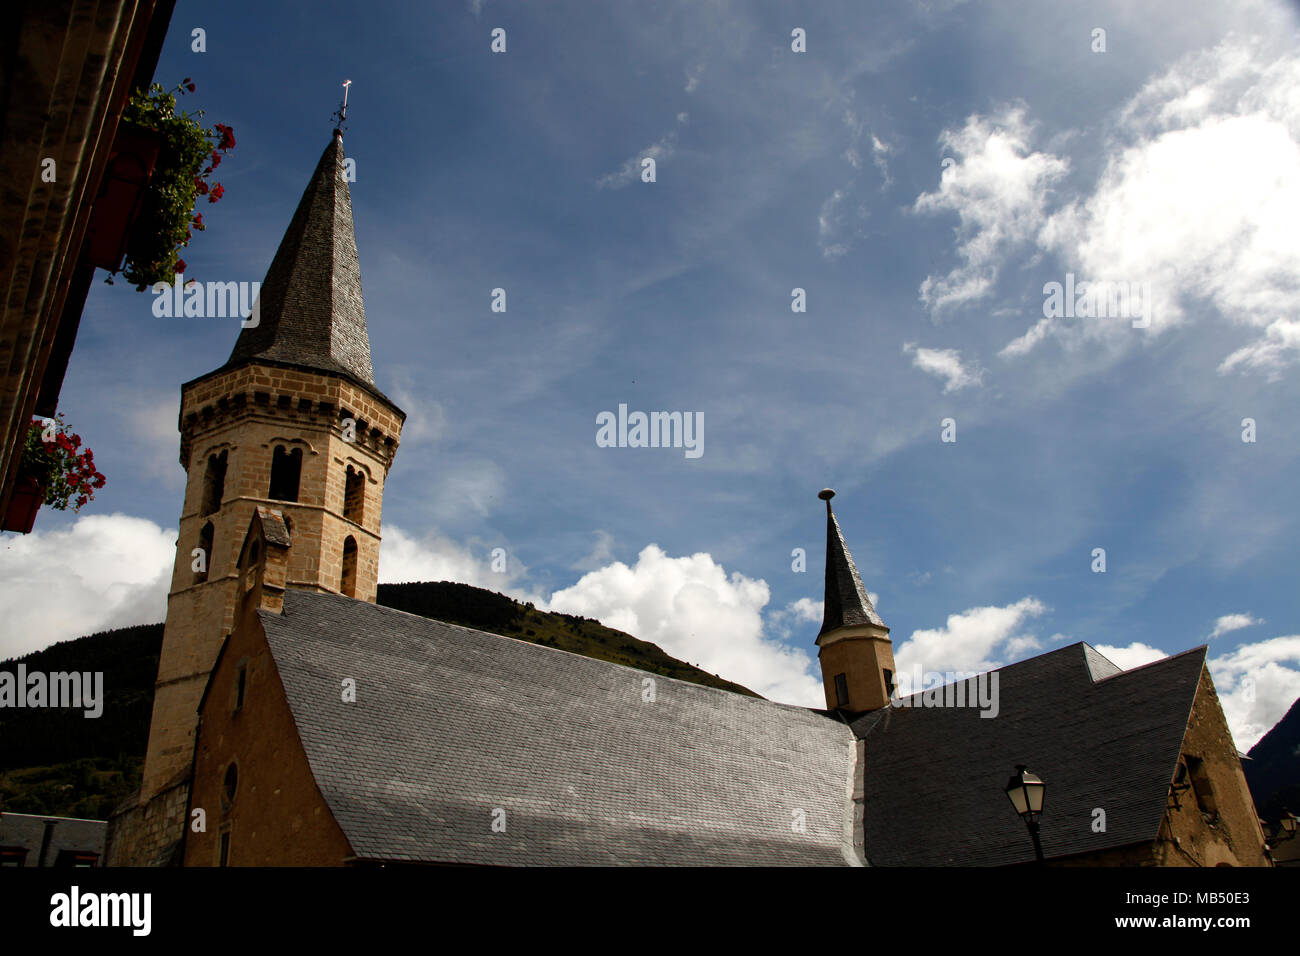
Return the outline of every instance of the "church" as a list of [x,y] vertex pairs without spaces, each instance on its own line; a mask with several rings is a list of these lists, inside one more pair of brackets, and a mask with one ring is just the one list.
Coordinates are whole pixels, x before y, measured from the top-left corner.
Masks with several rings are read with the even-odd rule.
[[[890,632],[868,596],[825,490],[827,532],[824,621],[816,640],[826,697],[824,710],[790,706],[656,675],[537,644],[427,619],[376,604],[383,490],[406,416],[374,383],[341,131],[334,130],[261,285],[258,325],[242,329],[227,363],[182,387],[180,456],[187,478],[142,786],[110,819],[106,855],[109,866],[646,865],[981,866],[1033,864],[1160,866],[1270,866],[1263,835],[1201,647],[1125,672],[1085,643],[1076,643],[971,679],[969,694],[899,696]],[[1008,799],[1008,774],[1027,767],[1047,784],[1045,803],[1029,828]],[[956,699],[985,700],[992,690],[997,710],[941,704]]]

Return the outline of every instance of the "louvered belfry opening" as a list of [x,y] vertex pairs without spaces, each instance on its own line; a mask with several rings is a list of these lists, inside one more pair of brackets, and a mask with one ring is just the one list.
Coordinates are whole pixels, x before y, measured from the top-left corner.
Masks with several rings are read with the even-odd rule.
[[302,452],[301,448],[288,449],[284,446],[277,446],[273,454],[270,487],[268,497],[275,500],[290,502],[298,502],[302,463]]

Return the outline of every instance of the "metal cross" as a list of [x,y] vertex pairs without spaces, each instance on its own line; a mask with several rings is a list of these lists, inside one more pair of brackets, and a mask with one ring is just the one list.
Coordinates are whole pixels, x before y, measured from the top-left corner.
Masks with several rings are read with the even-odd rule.
[[350,85],[352,81],[349,79],[344,81],[342,85],[344,89],[344,98],[339,108],[331,116],[337,119],[336,130],[341,132],[344,128],[344,123],[346,119],[348,94]]

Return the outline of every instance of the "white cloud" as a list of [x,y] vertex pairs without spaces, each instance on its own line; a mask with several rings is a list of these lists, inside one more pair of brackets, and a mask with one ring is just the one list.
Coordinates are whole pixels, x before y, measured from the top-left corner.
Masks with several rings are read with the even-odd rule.
[[[1244,753],[1281,719],[1300,694],[1300,654],[1300,635],[1291,635],[1240,646],[1230,653],[1206,659],[1217,694],[1236,747]],[[1097,645],[1096,650],[1127,671],[1169,656],[1164,652],[1138,641],[1124,647]],[[1234,614],[1219,618],[1220,623],[1245,618],[1252,624],[1261,623],[1247,615]],[[1225,629],[1225,633],[1248,625],[1238,623]]]
[[845,234],[850,228],[849,217],[842,208],[847,195],[843,189],[835,189],[822,204],[818,218],[818,245],[825,258],[837,258],[847,253],[850,247],[850,240]]
[[904,354],[912,354],[914,367],[945,380],[944,394],[949,393],[968,387],[982,385],[983,370],[977,367],[964,365],[961,359],[960,351],[955,349],[937,349],[919,348],[913,343],[906,343],[903,347]]
[[[521,586],[528,570],[510,557],[505,574],[491,570],[491,547],[467,547],[435,534],[418,539],[391,525],[385,528],[379,573],[383,582],[450,580],[499,591],[553,610],[587,616],[661,646],[671,655],[745,685],[773,700],[809,707],[823,707],[822,687],[815,661],[806,650],[786,648],[764,629],[762,612],[770,597],[766,583],[735,572],[729,574],[705,552],[673,559],[653,544],[643,549],[633,567],[616,562],[584,575],[576,584],[545,599]],[[69,529],[0,537],[0,616],[7,622],[0,643],[0,660],[110,628],[163,620],[177,533],[144,519],[114,514],[80,517]],[[984,671],[1042,649],[1040,641],[1024,627],[1047,609],[1039,600],[1028,596],[1012,605],[979,607],[949,616],[943,628],[917,630],[894,651],[899,671]],[[1245,645],[1207,661],[1237,747],[1245,751],[1281,718],[1300,693],[1300,634]],[[1098,652],[1128,670],[1168,656],[1158,649],[1136,641],[1126,647],[1097,645]],[[822,602],[805,596],[768,615],[776,631],[781,619],[814,626],[822,618]],[[1215,631],[1226,633],[1261,622],[1246,613],[1219,617]]]
[[117,514],[80,516],[69,529],[0,536],[0,617],[4,622],[0,644],[0,659],[28,653],[58,641],[73,639],[116,627],[163,621],[166,611],[166,599],[176,551],[176,529],[163,529],[148,520]]
[[913,208],[920,213],[956,212],[959,220],[957,253],[966,261],[944,277],[928,276],[920,286],[920,298],[933,314],[983,297],[991,293],[1003,257],[1013,248],[1034,238],[1047,219],[1046,204],[1050,189],[1069,169],[1068,160],[1030,149],[1033,128],[1022,105],[1004,107],[992,116],[971,115],[961,129],[946,129],[939,139],[952,163],[943,169],[938,190],[918,196]]
[[1219,373],[1225,374],[1239,369],[1263,371],[1271,382],[1281,378],[1281,369],[1294,360],[1296,351],[1300,349],[1300,322],[1277,319],[1268,325],[1262,338],[1233,352],[1225,358],[1218,368]]
[[492,556],[490,548],[483,548],[481,554],[437,534],[429,534],[417,540],[396,526],[386,525],[383,530],[379,567],[379,582],[385,583],[452,581],[502,592],[510,579],[512,562],[507,557],[505,573],[491,571]]
[[[433,532],[417,539],[394,525],[384,525],[379,570],[379,583],[430,582],[447,581],[465,584],[505,594],[522,602],[531,602],[538,606],[545,605],[545,597],[524,583],[528,576],[528,569],[506,546],[485,544],[464,545]],[[500,546],[504,552],[504,571],[497,571],[493,553]]]
[[596,539],[591,552],[571,566],[572,570],[579,570],[583,571],[596,570],[610,563],[613,557],[613,536],[608,532],[602,529],[597,529],[594,533]]
[[[184,487],[185,472],[179,462],[180,439],[176,399],[173,392],[142,390],[136,387],[118,386],[107,389],[104,405],[111,415],[113,434],[91,443],[98,448],[101,440],[106,450],[121,456],[141,475],[178,491]],[[101,466],[108,456],[100,456]]]
[[813,660],[806,651],[786,648],[764,633],[762,610],[770,598],[767,583],[734,572],[730,575],[705,552],[685,557],[670,557],[652,543],[641,551],[633,567],[619,562],[588,574],[571,587],[555,592],[549,604],[549,609],[595,618],[605,624],[661,646],[668,654],[746,686],[770,699],[803,706],[824,707],[824,698]]
[[448,425],[442,403],[425,395],[426,382],[416,382],[402,369],[394,374],[394,383],[390,390],[393,398],[408,414],[403,424],[401,438],[404,443],[420,443],[425,446],[430,446],[442,439]]
[[1211,640],[1219,637],[1227,633],[1264,622],[1247,613],[1235,613],[1219,617],[1210,636]]
[[501,467],[491,461],[482,459],[443,461],[438,479],[430,490],[428,505],[433,522],[439,526],[462,520],[469,514],[485,517],[490,513],[494,502],[503,497],[506,484],[505,474]]
[[824,602],[805,597],[787,605],[786,611],[794,616],[797,621],[815,624],[820,624],[824,615]]
[[[847,144],[841,156],[854,169],[848,181],[831,192],[821,205],[818,216],[818,246],[824,258],[833,259],[843,256],[849,251],[855,241],[863,235],[863,224],[870,215],[869,204],[858,197],[860,173],[863,166],[864,141],[869,139],[873,161],[883,180],[882,189],[891,183],[886,157],[892,152],[892,147],[870,132],[852,108],[844,107],[841,113],[842,124],[847,132]],[[854,92],[850,89],[845,99],[852,100]]]
[[705,64],[698,64],[694,67],[686,70],[686,83],[684,87],[684,91],[689,94],[693,93],[698,87],[701,78],[706,68]]
[[[628,158],[617,171],[603,175],[596,182],[597,189],[618,189],[640,180],[643,160],[647,158],[654,158],[656,165],[675,154],[678,136],[678,130],[674,128],[670,130],[655,143]],[[679,126],[684,126],[689,120],[689,114],[681,112],[676,115],[676,120]]]
[[[1107,143],[1109,157],[1092,194],[1061,207],[1043,226],[1037,242],[1085,280],[1147,283],[1154,300],[1151,333],[1186,323],[1189,303],[1209,303],[1227,320],[1255,330],[1255,339],[1223,358],[1219,373],[1254,370],[1275,378],[1300,356],[1300,323],[1294,320],[1294,303],[1300,288],[1300,94],[1300,54],[1268,56],[1261,41],[1233,36],[1214,48],[1189,55],[1144,86],[1121,111],[1116,130]],[[1121,341],[1139,341],[1127,319],[1043,319],[1002,351],[1005,356],[1023,355],[1053,333],[1069,347],[1102,335]]]
[[1208,663],[1219,698],[1238,750],[1245,752],[1281,719],[1300,694],[1300,635],[1289,635],[1240,646],[1230,653],[1209,659]]
[[1169,656],[1165,652],[1140,642],[1134,642],[1126,646],[1095,645],[1095,649],[1105,657],[1123,670],[1130,670]]
[[887,156],[892,152],[893,148],[873,134],[871,136],[873,157],[873,161],[883,180],[882,187],[890,185],[892,181],[888,167]]
[[1021,632],[1025,624],[1047,610],[1037,598],[1027,597],[1013,604],[1002,607],[988,606],[969,609],[961,613],[949,615],[945,627],[915,630],[908,640],[895,648],[895,661],[900,672],[946,672],[950,671],[981,672],[1001,666],[1013,655],[1036,649],[1041,645],[1035,636]]

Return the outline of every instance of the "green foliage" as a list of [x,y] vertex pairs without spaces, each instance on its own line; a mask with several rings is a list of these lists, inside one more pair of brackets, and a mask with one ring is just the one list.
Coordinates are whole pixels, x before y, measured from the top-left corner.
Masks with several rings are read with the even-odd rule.
[[102,758],[121,771],[124,757],[143,757],[147,742],[163,627],[162,623],[126,628],[56,644],[15,660],[0,662],[0,669],[14,674],[17,663],[23,663],[29,672],[103,672],[104,710],[99,718],[85,718],[83,711],[73,708],[0,708],[0,769],[61,764],[84,758]]
[[65,510],[75,497],[74,513],[93,498],[95,490],[103,487],[106,481],[105,476],[96,470],[91,449],[81,447],[81,437],[71,432],[61,414],[56,415],[53,440],[45,441],[46,420],[35,418],[30,422],[25,440],[19,473],[36,478],[44,492],[44,503],[58,510]]
[[448,582],[379,585],[377,603],[422,616],[532,642],[686,681],[751,696],[758,696],[748,689],[671,657],[655,644],[640,640],[584,617],[538,611],[532,606],[519,603],[504,595],[466,585]]
[[144,196],[139,217],[130,231],[122,273],[141,292],[159,281],[171,285],[177,273],[184,273],[186,265],[179,257],[179,249],[189,244],[193,229],[205,230],[201,213],[193,212],[201,195],[216,203],[225,192],[220,182],[209,187],[208,178],[221,161],[223,154],[235,145],[232,128],[219,124],[208,130],[199,123],[204,111],[176,113],[176,95],[194,91],[194,85],[188,78],[171,92],[154,83],[146,94],[132,94],[121,121],[155,132],[163,139],[159,156]]
[[[12,672],[18,662],[41,672],[103,671],[105,702],[102,717],[88,720],[79,709],[0,709],[0,804],[12,812],[106,819],[115,807],[139,786],[148,736],[163,627],[162,623],[115,630],[58,644],[15,660],[0,662],[0,668]],[[499,594],[458,583],[379,584],[378,604],[430,618],[495,633],[690,682],[752,696],[752,691],[668,656],[661,648],[585,618],[540,611]]]
[[117,761],[104,758],[84,758],[57,764],[0,772],[0,803],[6,812],[106,820],[116,807],[140,785],[144,757],[136,757],[128,761],[124,768]]

